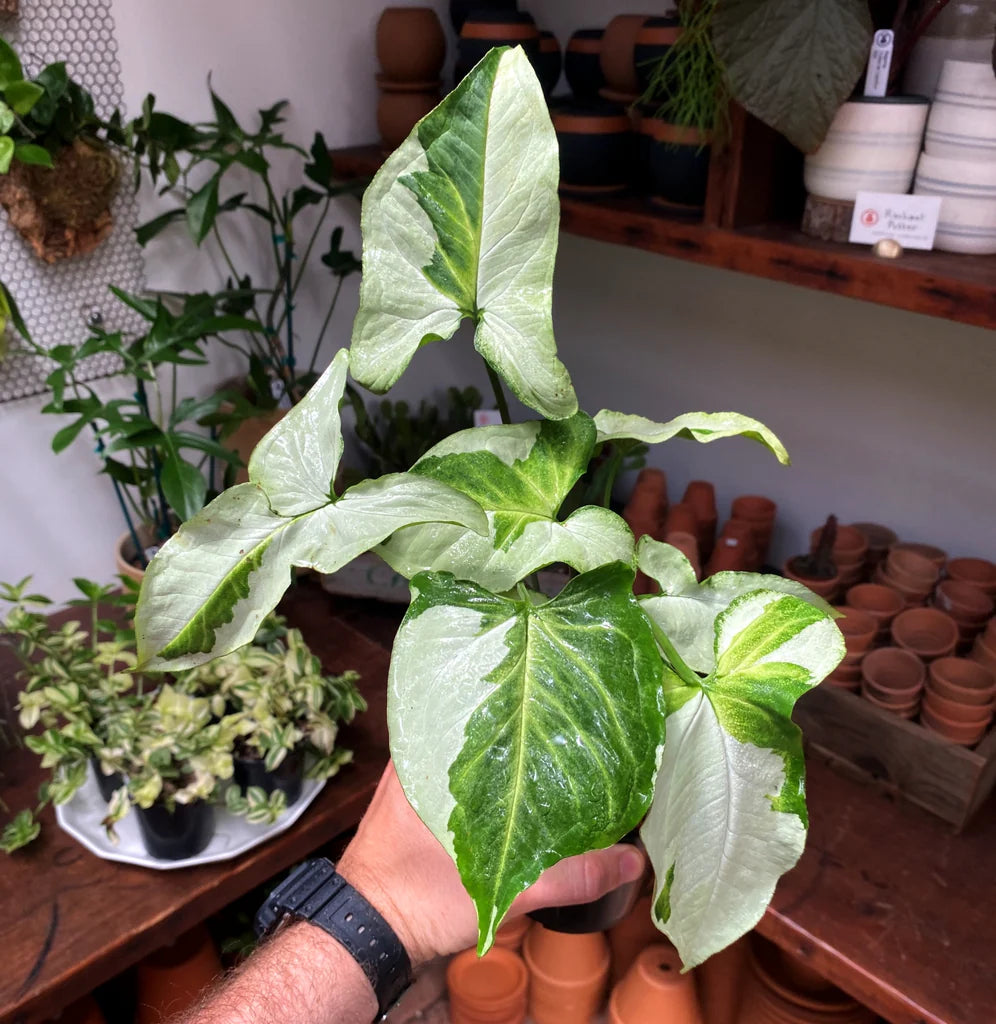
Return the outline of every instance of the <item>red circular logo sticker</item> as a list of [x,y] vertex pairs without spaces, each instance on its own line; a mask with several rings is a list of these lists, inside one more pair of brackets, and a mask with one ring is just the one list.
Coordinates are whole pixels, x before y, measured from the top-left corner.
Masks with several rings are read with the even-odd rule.
[[870,208],[863,211],[861,215],[861,223],[867,227],[872,227],[878,223],[879,216],[876,210]]

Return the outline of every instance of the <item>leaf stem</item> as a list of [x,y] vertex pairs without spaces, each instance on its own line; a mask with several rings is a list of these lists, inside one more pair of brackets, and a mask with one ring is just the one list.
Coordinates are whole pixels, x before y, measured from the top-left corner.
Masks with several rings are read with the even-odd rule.
[[496,403],[502,419],[502,423],[507,425],[511,423],[511,419],[506,399],[500,378],[489,362],[484,360],[488,375],[495,397]]
[[683,660],[677,652],[674,646],[657,622],[650,616],[646,614],[646,619],[650,622],[654,635],[666,658],[678,676],[689,686],[701,687],[702,680]]

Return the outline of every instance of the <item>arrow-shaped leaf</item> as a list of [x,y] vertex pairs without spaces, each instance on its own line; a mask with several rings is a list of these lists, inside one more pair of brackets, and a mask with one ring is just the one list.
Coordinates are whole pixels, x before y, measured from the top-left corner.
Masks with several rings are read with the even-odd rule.
[[466,316],[476,321],[474,345],[523,402],[553,420],[573,415],[578,405],[567,371],[557,358],[551,316],[552,279],[559,225],[558,146],[539,83],[523,50],[493,49],[416,129],[384,165],[364,194],[362,219],[364,272],[352,341],[351,372],[360,383],[380,393],[393,386],[421,344],[450,338]]

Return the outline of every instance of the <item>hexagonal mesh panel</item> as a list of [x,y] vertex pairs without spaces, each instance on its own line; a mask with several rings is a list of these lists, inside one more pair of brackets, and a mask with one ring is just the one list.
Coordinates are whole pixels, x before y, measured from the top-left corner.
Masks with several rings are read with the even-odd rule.
[[[111,283],[134,292],[144,287],[143,257],[132,233],[138,215],[137,199],[125,180],[111,206],[115,229],[93,253],[47,265],[38,260],[0,212],[0,278],[8,285],[36,342],[48,348],[65,343],[78,344],[87,336],[86,317],[99,310],[109,330],[134,326],[137,319],[106,290]],[[52,61],[65,60],[70,74],[92,91],[99,112],[105,115],[122,104],[123,94],[110,0],[21,0],[19,16],[0,16],[0,33],[17,47],[30,76]],[[44,379],[51,367],[46,360],[18,351],[16,334],[8,327],[10,350],[0,364],[0,401],[9,401],[45,391]],[[98,356],[91,360],[84,377],[91,379],[113,372],[113,359]]]

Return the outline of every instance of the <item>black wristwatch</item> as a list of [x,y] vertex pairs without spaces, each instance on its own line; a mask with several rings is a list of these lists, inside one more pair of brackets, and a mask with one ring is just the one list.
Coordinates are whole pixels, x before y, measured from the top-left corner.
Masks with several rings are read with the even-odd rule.
[[322,928],[345,948],[362,968],[373,989],[378,1002],[379,1018],[383,1018],[411,983],[411,964],[407,953],[394,931],[381,915],[366,899],[335,871],[334,865],[326,858],[316,858],[300,864],[273,891],[257,913],[255,923],[256,936],[264,937],[287,917],[308,921]]

